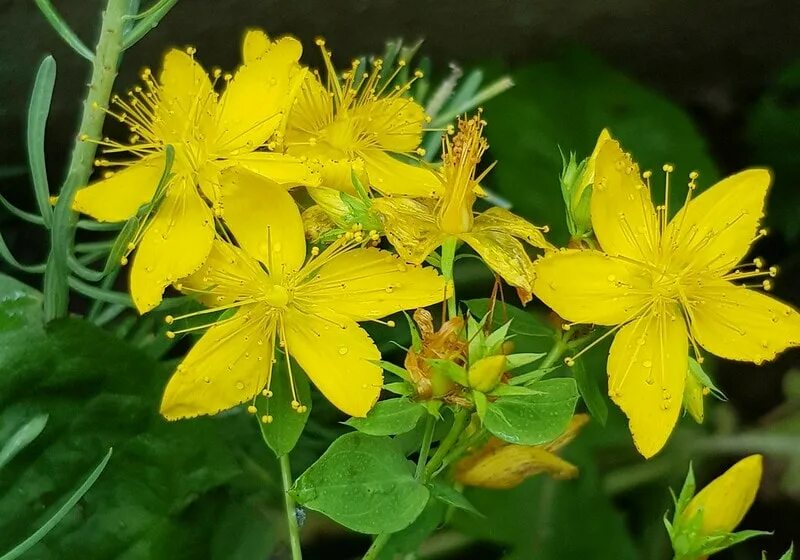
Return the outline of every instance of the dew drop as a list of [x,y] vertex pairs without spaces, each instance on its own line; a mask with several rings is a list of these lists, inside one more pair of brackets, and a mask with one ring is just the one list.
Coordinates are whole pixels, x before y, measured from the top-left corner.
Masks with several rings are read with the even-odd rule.
[[341,346],[340,348],[339,346],[338,353],[341,355],[346,355],[348,352],[348,348],[345,346]]

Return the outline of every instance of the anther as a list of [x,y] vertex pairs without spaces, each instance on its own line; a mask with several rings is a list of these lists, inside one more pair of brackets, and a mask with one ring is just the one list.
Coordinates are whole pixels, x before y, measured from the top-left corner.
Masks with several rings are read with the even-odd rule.
[[674,166],[671,164],[665,164],[662,166],[662,170],[667,173],[673,172],[674,170]]
[[564,360],[565,365],[569,367],[573,367],[575,363],[574,359],[571,357],[565,357]]
[[773,289],[774,285],[772,281],[768,279],[766,279],[762,282],[762,286],[765,291],[770,291]]
[[301,406],[300,402],[296,400],[292,400],[291,403],[291,407],[296,410]]
[[778,267],[773,265],[769,267],[768,272],[771,278],[772,277],[776,277],[778,273]]
[[247,412],[251,414],[253,414],[257,413],[257,409],[256,406],[252,405],[249,405],[247,408]]
[[307,412],[308,409],[306,405],[301,405],[296,408],[296,412],[297,412],[301,414]]
[[386,323],[388,327],[392,328],[396,326],[396,325],[395,321],[391,320],[388,320]]
[[261,393],[263,396],[269,398],[273,396],[273,392],[269,389],[263,389]]
[[167,315],[164,319],[165,323],[169,325],[171,325],[174,321],[174,317],[171,315]]
[[172,339],[176,338],[175,337],[175,332],[168,330],[165,334],[167,338]]
[[261,418],[261,422],[265,424],[269,424],[273,422],[273,420],[274,420],[272,415],[263,415]]

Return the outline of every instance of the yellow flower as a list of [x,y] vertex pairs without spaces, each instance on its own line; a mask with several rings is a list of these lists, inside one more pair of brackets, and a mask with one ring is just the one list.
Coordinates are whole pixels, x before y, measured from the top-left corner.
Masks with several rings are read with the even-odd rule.
[[557,439],[545,445],[529,446],[510,444],[493,437],[478,451],[457,463],[455,477],[458,482],[467,486],[474,486],[493,489],[507,489],[515,487],[530,477],[544,472],[556,479],[567,479],[576,477],[578,473],[577,467],[559,457],[555,452],[573,440],[577,433],[589,420],[588,415],[578,414],[573,417],[564,433]]
[[[319,184],[319,174],[299,159],[257,150],[274,135],[305,74],[296,65],[302,51],[299,42],[289,36],[271,42],[262,31],[250,31],[245,36],[243,46],[243,65],[233,75],[212,71],[213,81],[195,59],[193,49],[167,51],[158,80],[147,68],[142,73],[143,84],[130,91],[127,101],[115,95],[113,102],[117,108],[112,114],[128,126],[132,134],[128,144],[105,139],[99,142],[108,154],[129,154],[129,161],[114,162],[99,158],[97,166],[120,166],[121,170],[77,192],[73,208],[104,222],[124,221],[135,215],[139,207],[152,200],[159,179],[164,170],[166,145],[173,145],[175,155],[164,197],[152,217],[137,233],[131,247],[138,247],[131,271],[130,288],[134,303],[140,312],[146,312],[158,304],[167,285],[197,270],[210,252],[215,232],[215,218],[223,217],[229,230],[236,236],[247,226],[247,215],[235,215],[227,211],[229,205],[241,206],[242,201],[232,201],[230,191],[220,180],[220,172],[227,166],[240,165],[282,184]],[[243,193],[249,205],[263,199],[258,193]],[[216,94],[215,85],[220,78],[225,84],[224,93]]]
[[690,500],[681,516],[681,521],[688,522],[696,515],[702,514],[702,522],[700,529],[702,536],[730,533],[737,527],[753,503],[759,486],[762,474],[762,455],[751,455],[741,460],[705,487]]
[[341,78],[334,68],[324,41],[320,38],[317,43],[321,50],[327,73],[327,88],[316,74],[308,73],[287,120],[285,144],[287,153],[319,160],[322,165],[323,185],[352,192],[352,171],[360,172],[362,182],[387,195],[432,196],[441,185],[429,169],[396,159],[393,155],[399,155],[407,159],[421,154],[420,144],[424,126],[429,120],[422,107],[411,99],[405,96],[414,80],[422,76],[422,72],[416,71],[412,80],[401,86],[393,86],[392,82],[406,63],[401,61],[396,71],[382,80],[383,66],[382,60],[375,60],[371,72],[361,72],[359,60],[353,61],[351,68]]
[[[378,398],[382,385],[382,370],[376,363],[381,353],[356,321],[376,320],[399,310],[434,304],[447,296],[445,282],[433,269],[408,266],[394,255],[377,249],[355,247],[367,241],[359,233],[345,235],[321,252],[315,248],[306,260],[306,245],[300,213],[292,197],[279,185],[243,169],[232,168],[222,174],[230,189],[257,193],[269,204],[251,204],[246,210],[249,217],[249,233],[237,237],[241,250],[217,239],[204,266],[178,286],[183,292],[196,295],[209,309],[201,313],[226,310],[187,354],[168,384],[161,407],[162,414],[169,419],[216,413],[253,398],[260,391],[269,389],[276,340],[285,353],[293,357],[319,389],[337,407],[350,415],[364,417]],[[169,332],[173,335],[205,328],[193,326]],[[171,325],[189,316],[166,319]]]
[[443,187],[441,197],[435,200],[392,197],[378,198],[373,203],[373,208],[383,219],[386,237],[402,257],[413,263],[421,263],[433,251],[448,239],[457,238],[469,244],[481,257],[491,269],[519,291],[523,302],[529,301],[532,287],[533,265],[520,239],[535,247],[548,249],[553,247],[545,240],[542,232],[548,230],[533,225],[505,209],[493,207],[475,216],[472,208],[480,191],[479,183],[489,170],[476,177],[476,167],[488,146],[483,136],[484,121],[477,115],[471,118],[459,120],[457,133],[452,139],[445,137],[443,148],[443,163],[440,177]]
[[[568,321],[614,326],[607,334],[616,333],[608,359],[609,394],[628,416],[633,440],[643,456],[650,457],[663,447],[677,420],[681,407],[688,368],[689,340],[701,361],[697,344],[720,357],[759,363],[800,342],[800,315],[791,307],[734,281],[775,276],[775,267],[762,271],[762,260],[736,268],[763,232],[759,227],[771,175],[764,169],[749,169],[724,179],[691,201],[697,174],[692,173],[685,205],[669,223],[667,207],[653,207],[649,186],[643,182],[637,166],[614,139],[606,141],[597,156],[591,210],[593,228],[602,249],[552,252],[535,263],[534,294]],[[667,199],[671,166],[667,166]],[[766,279],[763,285],[768,290],[771,281]]]

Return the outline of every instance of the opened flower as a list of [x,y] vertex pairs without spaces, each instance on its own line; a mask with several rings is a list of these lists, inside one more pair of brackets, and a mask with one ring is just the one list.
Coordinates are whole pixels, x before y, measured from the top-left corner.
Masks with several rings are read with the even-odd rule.
[[[288,37],[272,42],[261,31],[249,31],[243,40],[243,64],[233,75],[214,70],[211,78],[194,58],[195,49],[170,50],[165,56],[158,80],[148,68],[142,72],[143,86],[134,87],[126,101],[116,95],[113,101],[117,108],[112,114],[129,127],[132,135],[128,144],[106,139],[100,141],[107,154],[128,154],[128,161],[97,160],[97,166],[117,166],[120,170],[77,192],[73,208],[100,221],[115,222],[131,219],[142,205],[154,198],[156,187],[165,168],[166,146],[171,145],[175,154],[164,196],[152,213],[152,218],[142,225],[133,240],[130,249],[137,248],[131,271],[130,288],[134,303],[140,312],[146,312],[159,304],[166,285],[198,270],[209,253],[215,233],[215,218],[222,217],[235,236],[248,224],[225,212],[233,194],[220,179],[220,172],[230,165],[240,165],[282,184],[318,184],[320,175],[299,159],[259,150],[275,133],[305,74],[297,65],[302,50],[299,42]],[[221,95],[214,90],[219,78],[226,83]]]
[[505,209],[494,207],[476,215],[472,209],[480,189],[479,183],[489,170],[477,175],[476,168],[488,145],[483,136],[484,121],[477,115],[471,118],[459,120],[457,133],[451,138],[446,135],[443,144],[443,163],[441,171],[442,193],[438,199],[432,200],[392,197],[375,199],[373,209],[383,218],[385,235],[402,257],[413,263],[421,263],[434,250],[448,240],[459,239],[469,244],[492,270],[517,289],[523,302],[529,301],[532,287],[533,265],[520,239],[537,248],[553,248],[542,235],[548,229],[537,227]]
[[[685,205],[669,222],[666,204],[655,209],[651,200],[648,172],[644,183],[638,167],[614,139],[607,140],[597,156],[591,207],[592,226],[602,250],[570,250],[550,253],[535,263],[536,277],[533,290],[537,297],[568,321],[613,326],[608,335],[615,334],[608,362],[609,394],[627,415],[635,445],[646,458],[661,450],[679,417],[687,374],[690,342],[701,362],[698,345],[723,358],[761,363],[800,343],[800,316],[794,309],[752,288],[770,288],[776,268],[763,269],[762,259],[740,265],[754,241],[766,233],[759,229],[771,174],[764,169],[750,169],[728,177],[691,200],[697,174],[692,172]],[[741,284],[737,281],[760,278],[757,285]],[[668,198],[671,166],[666,165]],[[566,358],[569,365],[578,356]]]
[[412,82],[423,75],[417,70],[412,80],[402,85],[392,85],[405,62],[401,61],[394,73],[385,77],[382,60],[374,61],[370,72],[363,71],[357,59],[341,78],[334,68],[324,40],[316,41],[322,52],[327,74],[327,84],[323,85],[319,75],[308,73],[287,120],[285,142],[287,153],[318,160],[322,166],[323,184],[329,187],[352,192],[352,173],[356,170],[362,177],[364,183],[387,195],[433,196],[441,186],[433,172],[410,161],[402,161],[394,156],[410,159],[423,153],[419,147],[424,126],[429,120],[422,107],[407,96]]
[[460,484],[493,489],[509,489],[517,486],[528,478],[541,473],[546,473],[556,479],[567,479],[576,477],[578,473],[577,467],[558,456],[556,452],[574,439],[578,432],[590,419],[587,414],[577,414],[572,419],[563,434],[549,444],[530,446],[511,444],[493,437],[482,447],[472,454],[464,458],[456,465],[455,478]]
[[[223,179],[236,192],[257,193],[257,197],[270,203],[255,203],[256,196],[234,210],[248,215],[250,227],[246,235],[237,236],[240,249],[217,239],[204,266],[178,286],[186,293],[195,295],[210,309],[189,316],[225,310],[184,358],[168,384],[161,407],[162,414],[169,419],[215,413],[254,398],[261,390],[269,390],[276,343],[301,366],[314,384],[336,407],[353,416],[365,416],[378,398],[383,382],[379,351],[356,321],[377,320],[396,311],[434,304],[448,296],[444,280],[432,269],[408,266],[393,254],[373,248],[361,248],[361,234],[343,236],[323,251],[313,250],[307,261],[303,226],[297,205],[283,187],[248,171],[235,168],[223,172]],[[206,327],[190,326],[170,332],[174,335]],[[178,324],[190,316],[168,318],[170,324]]]

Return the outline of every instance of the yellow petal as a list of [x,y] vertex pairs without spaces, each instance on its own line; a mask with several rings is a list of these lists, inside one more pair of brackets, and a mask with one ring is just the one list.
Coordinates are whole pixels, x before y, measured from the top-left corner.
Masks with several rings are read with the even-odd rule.
[[741,460],[728,470],[710,483],[691,499],[681,518],[687,521],[702,511],[702,535],[709,535],[733,532],[751,506],[757,493],[762,474],[762,455],[751,455]]
[[493,489],[508,489],[516,487],[527,478],[544,472],[557,479],[568,479],[578,476],[578,468],[540,446],[526,446],[506,444],[493,439],[480,453],[473,457],[468,457],[457,465],[455,477],[458,482],[464,485]]
[[407,198],[395,198],[385,197],[374,200],[372,208],[379,216],[383,224],[386,237],[400,255],[407,261],[411,263],[420,264],[442,243],[443,237],[437,225],[432,202]]
[[220,101],[218,120],[219,134],[214,143],[214,149],[217,155],[235,154],[241,151],[251,151],[262,145],[276,130],[282,119],[282,112],[293,101],[292,78],[297,71],[297,64],[302,51],[300,43],[295,38],[285,37],[273,43],[266,53],[245,63],[237,70],[232,79],[227,85]]
[[200,64],[195,61],[193,57],[181,50],[172,49],[165,55],[159,78],[158,100],[154,109],[155,117],[153,121],[158,136],[165,143],[181,143],[188,137],[196,139],[200,131],[202,137],[207,137],[214,124],[216,108],[216,95],[207,74]]
[[148,225],[137,250],[130,273],[130,290],[133,301],[140,313],[145,313],[159,304],[165,287],[179,279],[189,275],[199,269],[210,252],[214,235],[213,215],[192,184],[184,177],[177,177],[168,189],[158,209]]
[[535,278],[532,291],[542,301],[562,317],[572,322],[614,325],[628,321],[644,308],[648,300],[646,291],[650,284],[649,274],[644,268],[618,258],[611,257],[598,251],[567,250],[547,254],[536,261],[534,266]]
[[435,196],[442,191],[442,184],[436,174],[424,167],[401,161],[378,149],[371,148],[360,151],[359,155],[363,158],[366,171],[369,177],[370,185],[379,192],[386,195],[425,197]]
[[242,60],[244,64],[250,63],[267,53],[272,44],[267,34],[262,29],[248,29],[245,34],[242,45]]
[[401,153],[413,152],[419,145],[422,137],[423,127],[426,121],[426,115],[423,108],[415,102],[405,98],[394,97],[380,99],[358,105],[350,111],[352,118],[356,121],[364,136],[369,138],[373,141],[383,150]]
[[595,173],[597,157],[600,151],[606,142],[613,139],[608,129],[604,128],[599,135],[594,148],[586,163],[583,173],[575,189],[573,190],[571,198],[572,207],[575,208],[581,200],[585,189],[594,183],[595,179]]
[[584,413],[574,414],[563,434],[551,442],[543,445],[545,449],[552,452],[560,449],[572,441],[576,437],[578,433],[590,420],[590,416]]
[[616,335],[612,344],[608,361],[609,395],[628,417],[630,430],[636,447],[644,457],[649,458],[661,450],[672,431],[682,408],[681,404],[688,367],[688,337],[685,323],[678,308],[662,306],[657,312],[651,311],[622,327]]
[[702,284],[692,293],[691,320],[692,333],[698,342],[708,351],[723,358],[760,363],[774,358],[779,353],[788,348],[800,345],[800,314],[791,307],[765,294],[720,280]]
[[124,221],[135,215],[140,206],[150,201],[154,195],[156,187],[164,170],[165,160],[163,156],[157,156],[144,159],[116,173],[109,178],[98,181],[77,191],[73,204],[73,210],[87,214],[99,221],[112,222]]
[[713,274],[730,270],[748,253],[763,214],[765,199],[771,180],[770,172],[765,169],[748,169],[720,181],[693,200],[672,219],[664,235],[663,243],[673,251],[671,264],[674,270],[691,269]]
[[317,75],[308,72],[305,76],[295,102],[292,106],[288,116],[286,128],[286,142],[289,147],[296,143],[307,143],[310,137],[315,135],[333,121],[334,110],[333,101],[326,88],[321,84]]
[[378,399],[382,385],[382,369],[373,362],[380,359],[380,353],[368,335],[352,320],[330,313],[323,316],[306,313],[295,307],[290,307],[285,314],[286,349],[302,368],[314,384],[333,405],[351,416],[364,417]]
[[364,171],[363,161],[359,158],[350,156],[343,151],[332,147],[323,140],[312,145],[299,145],[289,146],[287,152],[290,156],[307,161],[319,170],[318,185],[354,194],[355,190],[353,185],[352,174],[355,170],[363,185],[368,185],[368,179]]
[[[440,302],[447,297],[445,280],[432,268],[407,265],[393,253],[372,248],[343,251],[312,271],[312,277],[297,287],[297,297],[310,302],[314,308],[327,309],[353,320],[377,319],[404,309],[414,309]],[[325,260],[325,252],[318,257]]]
[[203,266],[194,273],[182,279],[176,286],[186,294],[194,297],[209,307],[222,307],[233,303],[255,298],[262,295],[273,283],[259,264],[242,250],[219,239],[215,239]]
[[305,260],[306,248],[305,236],[300,213],[296,204],[285,188],[269,180],[243,169],[232,168],[223,172],[221,176],[223,199],[223,218],[239,244],[245,251],[265,264],[274,278],[278,279],[284,275],[299,270]]
[[472,232],[492,230],[505,232],[525,241],[535,247],[546,249],[552,249],[554,248],[545,238],[543,234],[544,228],[540,228],[535,226],[526,220],[505,209],[497,207],[492,207],[478,215],[475,219]]
[[251,399],[265,386],[271,372],[275,332],[275,319],[253,305],[239,310],[234,316],[210,328],[192,348],[178,367],[167,385],[161,405],[161,415],[170,420],[216,413]]
[[614,256],[620,255],[639,260],[650,261],[658,242],[657,223],[649,189],[643,183],[640,174],[638,164],[632,161],[629,154],[625,154],[616,140],[608,140],[602,146],[597,156],[595,171],[595,179],[591,201],[591,215],[593,229],[604,251]]
[[321,181],[320,166],[306,159],[279,153],[259,151],[233,158],[234,164],[288,188],[296,186],[318,186]]
[[509,233],[499,230],[479,230],[463,234],[459,237],[468,244],[477,252],[488,267],[510,285],[521,289],[528,293],[533,292],[534,266],[522,243]]

